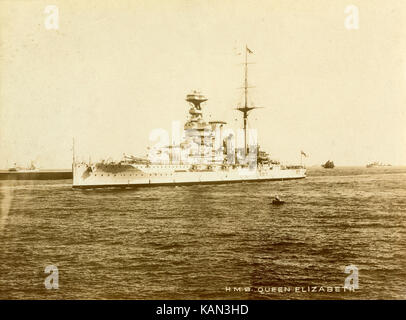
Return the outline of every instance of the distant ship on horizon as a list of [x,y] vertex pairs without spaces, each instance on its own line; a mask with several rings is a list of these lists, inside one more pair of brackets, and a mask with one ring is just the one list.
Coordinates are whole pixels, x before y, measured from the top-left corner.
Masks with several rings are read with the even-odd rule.
[[147,158],[124,156],[120,162],[109,161],[103,161],[95,163],[76,162],[74,151],[72,168],[73,174],[72,188],[134,187],[141,187],[163,185],[206,184],[278,180],[301,179],[306,178],[306,168],[301,165],[286,166],[271,158],[269,154],[261,149],[257,143],[247,143],[247,125],[249,112],[258,108],[248,104],[248,68],[247,55],[253,53],[247,46],[245,52],[245,58],[244,105],[237,108],[243,115],[243,146],[235,147],[235,139],[237,135],[233,135],[225,126],[226,122],[222,121],[212,121],[206,122],[203,117],[202,104],[208,99],[198,91],[193,91],[185,97],[190,106],[188,119],[184,126],[181,141],[163,147],[151,149]]
[[29,166],[25,167],[18,166],[17,163],[5,170],[0,170],[0,180],[57,180],[72,179],[72,170],[51,170],[47,169],[43,170],[40,169],[35,166],[33,160]]
[[32,160],[30,166],[26,167],[27,168],[17,166],[16,162],[15,164],[14,162],[14,166],[11,167],[7,170],[10,172],[39,172],[39,169],[35,166],[33,161]]
[[385,164],[378,162],[373,162],[366,165],[367,168],[378,167],[384,167],[393,166],[390,164]]
[[333,161],[328,160],[325,164],[321,165],[323,168],[329,169],[333,169],[335,166]]

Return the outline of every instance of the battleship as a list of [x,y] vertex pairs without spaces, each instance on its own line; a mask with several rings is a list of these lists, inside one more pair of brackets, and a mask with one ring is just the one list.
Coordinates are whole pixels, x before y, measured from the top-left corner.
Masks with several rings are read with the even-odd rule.
[[[122,161],[102,161],[95,163],[90,162],[76,161],[74,150],[72,167],[73,175],[72,188],[104,188],[113,187],[126,188],[171,185],[210,184],[217,184],[302,179],[306,177],[306,168],[302,165],[284,165],[260,148],[251,130],[248,130],[248,116],[251,111],[258,108],[248,103],[248,55],[253,52],[245,46],[244,104],[234,108],[243,114],[243,127],[241,135],[233,133],[231,129],[225,128],[226,122],[222,121],[205,121],[203,115],[203,106],[208,99],[199,91],[193,91],[185,97],[190,106],[188,119],[184,125],[182,136],[177,142],[163,146],[150,148],[148,155],[144,158],[124,155]],[[243,143],[237,146],[236,137],[243,137]]]

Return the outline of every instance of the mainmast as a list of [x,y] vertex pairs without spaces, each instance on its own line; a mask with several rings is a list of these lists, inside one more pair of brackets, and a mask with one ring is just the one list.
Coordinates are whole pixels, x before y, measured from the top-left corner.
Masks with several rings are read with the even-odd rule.
[[248,104],[248,54],[252,54],[253,53],[246,45],[245,52],[245,61],[244,65],[245,69],[244,90],[244,107],[240,107],[236,109],[243,113],[244,133],[244,150],[245,156],[247,153],[247,123],[248,115],[249,111],[250,111],[256,108],[257,107],[249,107]]

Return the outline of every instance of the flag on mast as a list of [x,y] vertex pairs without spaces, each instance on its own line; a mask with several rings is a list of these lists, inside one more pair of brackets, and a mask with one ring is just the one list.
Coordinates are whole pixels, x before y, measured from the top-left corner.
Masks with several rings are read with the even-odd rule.
[[303,151],[301,149],[301,155],[304,155],[302,156],[307,157],[307,154]]
[[246,46],[246,49],[248,53],[253,54],[253,51],[251,50]]

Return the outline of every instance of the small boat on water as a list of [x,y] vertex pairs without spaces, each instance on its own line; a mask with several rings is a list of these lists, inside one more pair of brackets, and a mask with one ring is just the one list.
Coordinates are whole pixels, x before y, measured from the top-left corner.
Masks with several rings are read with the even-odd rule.
[[285,203],[285,201],[280,199],[278,195],[277,194],[273,200],[272,199],[272,204],[275,205],[281,205]]
[[278,200],[274,199],[272,202],[272,204],[277,205],[281,205],[285,203],[286,202],[282,200]]

